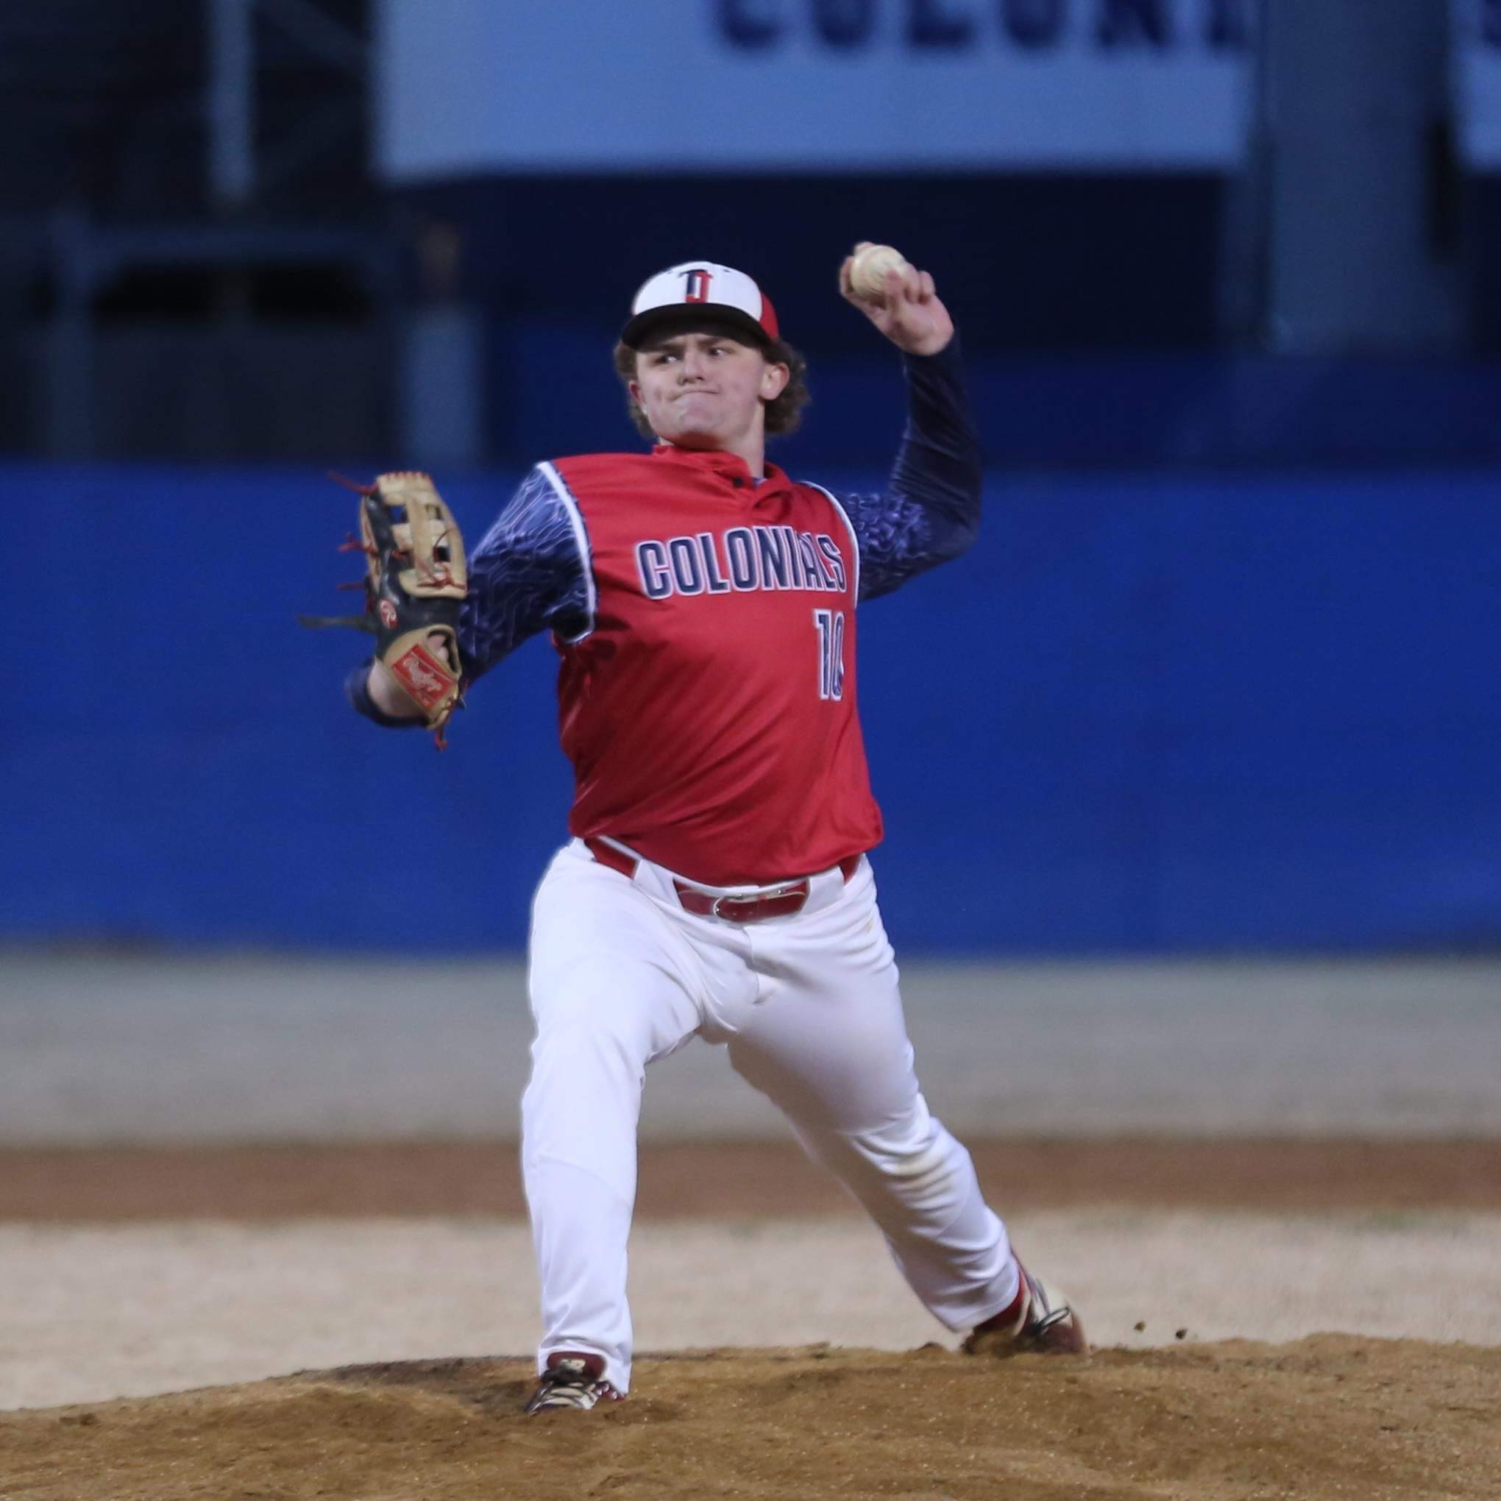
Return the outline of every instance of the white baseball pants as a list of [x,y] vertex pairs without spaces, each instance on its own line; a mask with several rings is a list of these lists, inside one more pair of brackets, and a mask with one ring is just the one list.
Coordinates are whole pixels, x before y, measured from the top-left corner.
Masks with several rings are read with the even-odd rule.
[[914,1073],[893,955],[881,921],[868,860],[847,883],[838,869],[814,876],[802,912],[749,925],[686,913],[678,903],[670,873],[643,860],[632,878],[597,862],[577,839],[556,855],[538,888],[533,908],[529,984],[536,1030],[531,1078],[523,1098],[523,1170],[540,1275],[544,1332],[537,1367],[558,1349],[597,1354],[605,1361],[605,1377],[624,1393],[630,1382],[632,1331],[626,1295],[628,1237],[636,1189],[637,1129],[646,1066],[697,1036],[726,1045],[734,1069],[782,1109],[806,1151],[844,1183],[877,1223],[903,1276],[924,1305],[950,1330],[966,1330],[1012,1304],[1020,1284],[1004,1225],[983,1201],[969,1153],[929,1114]]

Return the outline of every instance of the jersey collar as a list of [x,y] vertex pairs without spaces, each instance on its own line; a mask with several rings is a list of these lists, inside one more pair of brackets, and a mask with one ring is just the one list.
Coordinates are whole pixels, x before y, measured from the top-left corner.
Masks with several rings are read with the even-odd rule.
[[745,461],[738,455],[722,451],[683,448],[667,442],[658,442],[652,449],[652,458],[683,465],[724,478],[736,489],[752,485],[758,500],[770,494],[790,487],[790,481],[784,471],[775,464],[766,463],[764,479],[758,482],[754,480]]

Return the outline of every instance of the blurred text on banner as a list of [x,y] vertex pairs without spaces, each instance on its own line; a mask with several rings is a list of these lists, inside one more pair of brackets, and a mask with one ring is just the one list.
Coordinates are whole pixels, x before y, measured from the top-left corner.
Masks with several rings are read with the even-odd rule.
[[633,0],[628,4],[576,0],[382,0],[379,160],[387,177],[402,181],[487,173],[730,169],[836,171],[929,168],[1052,170],[1230,170],[1246,151],[1253,0]]

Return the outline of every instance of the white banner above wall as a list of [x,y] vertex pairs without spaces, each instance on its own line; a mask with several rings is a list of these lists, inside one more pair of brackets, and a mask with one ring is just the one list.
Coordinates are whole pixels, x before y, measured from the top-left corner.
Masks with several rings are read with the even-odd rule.
[[1501,0],[1452,0],[1454,11],[1453,33],[1455,50],[1453,70],[1461,154],[1473,166],[1486,170],[1501,170]]
[[381,0],[379,159],[384,174],[398,180],[513,172],[781,170],[1226,170],[1240,162],[1246,150],[1254,0]]

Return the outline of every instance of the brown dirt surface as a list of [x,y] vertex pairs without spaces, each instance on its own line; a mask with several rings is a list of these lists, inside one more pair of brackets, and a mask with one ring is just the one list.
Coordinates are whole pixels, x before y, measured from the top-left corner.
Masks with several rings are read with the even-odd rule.
[[518,1359],[431,1361],[310,1373],[267,1382],[89,1406],[0,1414],[0,1493],[10,1501],[302,1501],[457,1501],[569,1497],[947,1498],[951,1501],[1253,1501],[1273,1497],[1383,1501],[1495,1497],[1501,1490],[1501,1454],[1493,1426],[1501,1380],[1501,1350],[1321,1335],[1282,1347],[1238,1342],[1158,1350],[1102,1352],[1085,1361],[1030,1356],[1010,1361],[970,1359],[931,1346],[903,1354],[831,1349],[719,1350],[640,1359],[632,1398],[608,1409],[523,1417],[531,1367]]
[[[245,1219],[338,1215],[525,1215],[515,1145],[508,1142],[396,1142],[387,1144],[157,1148],[19,1149],[0,1151],[0,1219],[40,1222],[226,1217]],[[984,1140],[968,1142],[988,1197],[1009,1212],[1091,1205],[1285,1211],[1501,1209],[1501,1139],[1437,1139],[1117,1138],[1069,1140]],[[788,1141],[713,1141],[642,1146],[637,1214],[644,1219],[857,1213],[851,1200]]]

